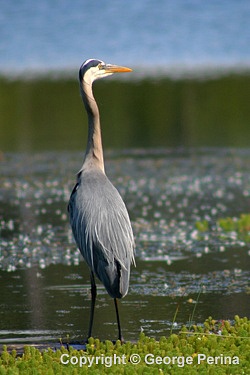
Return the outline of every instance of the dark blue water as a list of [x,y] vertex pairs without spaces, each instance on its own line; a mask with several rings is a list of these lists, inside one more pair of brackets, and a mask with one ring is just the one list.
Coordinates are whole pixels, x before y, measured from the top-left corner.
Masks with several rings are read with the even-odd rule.
[[97,57],[109,62],[125,64],[146,69],[173,71],[181,71],[189,69],[228,68],[240,69],[250,65],[250,50],[249,46],[250,34],[250,2],[246,0],[211,1],[205,2],[195,0],[159,1],[150,0],[101,2],[81,0],[71,1],[67,0],[52,2],[48,0],[37,2],[26,0],[19,2],[12,0],[0,2],[1,7],[0,20],[0,73],[19,73],[25,70],[32,72],[54,70],[59,68],[68,70],[77,69],[83,60],[90,57]]

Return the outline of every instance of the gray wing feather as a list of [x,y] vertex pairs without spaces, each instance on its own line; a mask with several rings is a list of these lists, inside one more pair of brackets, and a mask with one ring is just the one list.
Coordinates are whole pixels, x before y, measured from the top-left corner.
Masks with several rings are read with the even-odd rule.
[[110,295],[114,298],[123,296],[127,293],[128,287],[131,261],[134,263],[134,241],[133,234],[127,210],[121,196],[105,175],[100,171],[93,171],[89,172],[82,172],[78,179],[78,183],[72,193],[69,204],[70,221],[76,242],[84,258],[89,266],[103,283]]

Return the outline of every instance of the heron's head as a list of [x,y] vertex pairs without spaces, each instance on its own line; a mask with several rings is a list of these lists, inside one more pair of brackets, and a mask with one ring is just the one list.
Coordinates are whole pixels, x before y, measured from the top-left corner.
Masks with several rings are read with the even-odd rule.
[[108,64],[100,60],[96,59],[87,59],[81,66],[79,72],[79,78],[81,82],[84,79],[85,82],[93,83],[96,79],[104,78],[115,73],[130,72],[132,71],[132,69],[125,67],[116,65]]

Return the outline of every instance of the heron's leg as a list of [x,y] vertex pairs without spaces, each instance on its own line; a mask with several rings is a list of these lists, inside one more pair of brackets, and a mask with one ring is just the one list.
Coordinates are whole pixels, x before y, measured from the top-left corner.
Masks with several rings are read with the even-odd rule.
[[95,281],[94,274],[91,270],[90,276],[91,282],[91,304],[90,319],[89,323],[88,338],[91,337],[92,333],[92,329],[94,316],[94,312],[96,296],[96,286]]
[[114,301],[116,313],[117,320],[118,330],[118,341],[119,339],[122,343],[124,341],[122,336],[121,329],[120,320],[119,316],[118,307],[117,298],[114,298]]

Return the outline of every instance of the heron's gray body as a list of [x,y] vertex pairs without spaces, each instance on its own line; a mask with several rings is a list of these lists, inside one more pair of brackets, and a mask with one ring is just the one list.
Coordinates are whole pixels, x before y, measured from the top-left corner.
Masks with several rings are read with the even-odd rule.
[[78,181],[72,193],[69,204],[70,220],[74,237],[77,244],[86,262],[90,268],[104,285],[109,294],[113,298],[122,298],[127,294],[129,283],[130,265],[134,260],[134,242],[132,230],[127,210],[123,201],[117,190],[102,171],[96,168],[89,170],[84,170],[79,172],[78,177]]
[[130,266],[134,259],[134,239],[128,213],[124,203],[119,193],[106,176],[105,172],[101,136],[101,131],[99,111],[92,90],[92,84],[97,79],[102,78],[117,72],[130,72],[129,68],[108,64],[96,59],[88,59],[81,65],[79,72],[80,92],[88,117],[88,141],[83,165],[78,175],[77,182],[72,192],[68,207],[73,234],[76,242],[84,258],[90,269],[91,285],[91,310],[88,337],[92,335],[92,329],[96,296],[95,274],[103,284],[110,295],[114,300],[118,325],[119,339],[122,340],[121,329],[117,303],[117,299],[125,296],[128,292],[130,273]]

